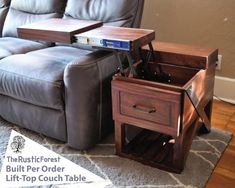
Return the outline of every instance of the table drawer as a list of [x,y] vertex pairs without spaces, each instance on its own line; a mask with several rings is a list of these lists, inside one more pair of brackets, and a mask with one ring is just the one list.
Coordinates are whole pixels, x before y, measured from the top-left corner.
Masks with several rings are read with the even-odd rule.
[[145,95],[133,94],[126,92],[120,92],[120,112],[121,114],[144,120],[146,120],[152,122],[157,123],[168,126],[171,126],[172,116],[171,117],[172,110],[172,106],[173,104],[171,102],[165,101],[159,99],[143,96]]
[[116,81],[112,81],[113,99],[113,116],[115,121],[124,121],[131,124],[136,125],[140,127],[152,130],[157,131],[174,136],[179,135],[180,127],[181,109],[181,105],[180,101],[181,97],[181,93],[175,92],[149,87],[144,87],[140,85],[132,84],[124,82],[120,82],[115,80]]

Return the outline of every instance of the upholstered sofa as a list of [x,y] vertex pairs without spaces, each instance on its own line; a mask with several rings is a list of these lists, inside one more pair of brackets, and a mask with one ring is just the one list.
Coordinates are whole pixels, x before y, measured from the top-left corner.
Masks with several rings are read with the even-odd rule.
[[143,9],[144,0],[32,0],[0,0],[0,31],[2,31],[0,41],[0,116],[4,119],[20,126],[57,139],[65,142],[72,147],[79,149],[86,149],[93,146],[111,131],[113,126],[111,105],[110,82],[113,74],[117,71],[118,65],[116,58],[112,52],[97,50],[89,50],[81,46],[62,44],[56,44],[52,47],[49,43],[42,41],[33,41],[17,38],[16,27],[22,25],[45,19],[56,17],[64,19],[77,19],[98,20],[103,21],[105,25],[109,25],[129,27],[139,27]]

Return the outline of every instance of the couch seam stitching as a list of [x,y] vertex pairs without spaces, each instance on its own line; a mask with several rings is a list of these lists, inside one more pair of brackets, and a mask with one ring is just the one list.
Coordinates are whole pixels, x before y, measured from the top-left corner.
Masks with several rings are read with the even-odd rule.
[[[20,74],[14,73],[16,72],[11,72],[7,70],[0,69],[0,71],[9,73],[17,76],[18,77],[23,77],[27,79],[39,81],[45,81],[51,84],[48,84],[48,85],[52,84],[51,85],[57,86],[61,86],[61,84],[57,83],[59,84],[55,84],[54,82],[44,79],[40,79],[27,76]],[[60,80],[62,83],[63,80],[64,79]]]
[[[54,108],[51,106],[47,105],[43,105],[36,102],[34,102],[31,100],[26,100],[28,99],[25,100],[24,98],[15,96],[16,95],[9,94],[3,93],[5,92],[0,91],[0,95],[1,95],[13,98],[13,99],[20,100],[22,102],[24,102],[37,105],[41,107],[42,107],[58,110],[63,110],[63,108]],[[61,104],[60,106],[62,107]]]
[[108,58],[108,57],[113,55],[113,53],[106,55],[103,57],[101,57],[97,59],[89,60],[91,63],[82,65],[78,63],[80,63],[81,62],[76,62],[76,60],[73,60],[75,61],[70,63],[66,66],[71,67],[76,67],[74,66],[81,67],[87,67],[93,65],[94,65],[95,62],[97,62],[101,61],[106,58]]
[[100,100],[99,115],[99,140],[101,140],[101,134],[102,130],[101,132],[102,126],[102,113],[103,109],[102,104],[103,100],[102,102],[102,92],[103,94],[102,87],[102,72],[100,68],[98,63],[100,62],[98,60],[96,64],[97,64],[97,65],[99,76],[99,86],[100,92],[99,90],[100,98],[99,96]]

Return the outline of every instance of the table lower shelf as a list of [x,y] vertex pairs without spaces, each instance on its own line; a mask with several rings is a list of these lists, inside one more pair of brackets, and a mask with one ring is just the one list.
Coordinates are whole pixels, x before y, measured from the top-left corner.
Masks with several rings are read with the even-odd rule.
[[156,132],[147,130],[142,130],[136,137],[123,147],[122,153],[118,153],[120,156],[132,159],[151,166],[166,170],[173,172],[180,173],[181,170],[178,170],[173,167],[173,161],[174,145],[174,141],[171,136],[170,136]]
[[[125,130],[125,126],[130,126],[124,123],[119,124],[115,124],[115,126],[120,127],[124,131],[122,135],[126,135],[128,137],[120,137],[115,133],[116,141],[116,154],[122,157],[128,158],[142,163],[149,166],[154,167],[171,172],[177,173],[181,173],[184,168],[187,156],[189,152],[192,141],[196,132],[202,125],[198,117],[179,137],[175,137],[165,134],[150,130],[141,128],[137,135],[129,141],[126,140],[130,139],[126,134],[124,130]],[[119,138],[123,141],[120,149],[118,142]]]
[[124,147],[123,151],[127,154],[131,154],[136,156],[137,157],[141,157],[142,155],[145,160],[149,160],[153,162],[163,163],[171,160],[172,158],[173,143],[169,143],[169,141],[173,138],[170,136],[147,130],[144,130],[139,134],[129,143]]

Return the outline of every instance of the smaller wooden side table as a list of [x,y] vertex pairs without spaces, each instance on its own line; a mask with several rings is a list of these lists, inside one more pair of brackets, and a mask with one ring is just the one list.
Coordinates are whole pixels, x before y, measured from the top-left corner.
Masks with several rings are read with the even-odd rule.
[[[210,130],[210,122],[213,94],[215,70],[218,53],[218,49],[208,49],[176,44],[158,42],[154,42],[153,45],[157,59],[153,62],[147,64],[149,72],[154,73],[157,68],[157,63],[160,64],[163,71],[171,74],[171,83],[163,83],[142,78],[125,77],[120,74],[117,74],[113,77],[112,84],[113,119],[115,120],[115,137],[116,153],[121,156],[139,161],[145,164],[169,171],[179,173],[184,169],[185,162],[193,139],[196,131],[200,129],[208,133]],[[139,128],[138,134],[134,138],[130,138],[130,126]],[[137,63],[135,66],[136,71],[141,73],[141,70],[147,66],[143,63]],[[148,47],[144,47],[144,53],[148,54]]]

